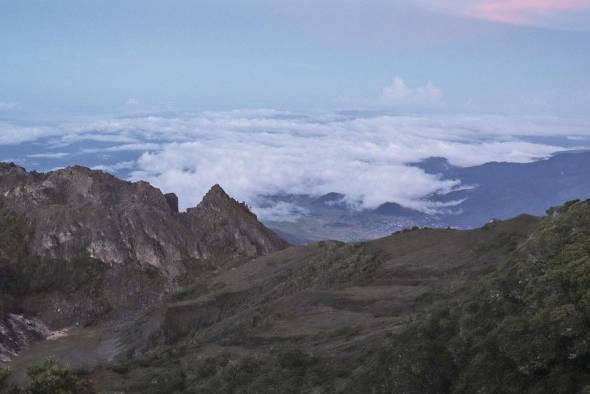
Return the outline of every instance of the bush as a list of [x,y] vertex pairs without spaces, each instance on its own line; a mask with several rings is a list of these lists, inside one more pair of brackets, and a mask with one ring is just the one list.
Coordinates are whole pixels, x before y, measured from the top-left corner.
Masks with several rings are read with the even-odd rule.
[[548,393],[574,393],[587,390],[590,377],[590,202],[573,201],[553,211],[558,213],[545,218],[526,243],[505,262],[481,279],[467,283],[463,289],[427,308],[405,332],[392,338],[390,344],[380,351],[359,375],[350,392],[361,390],[376,393],[394,392],[407,393]]
[[94,393],[94,391],[88,382],[69,369],[52,360],[48,360],[39,365],[31,367],[28,371],[30,380],[28,384],[22,391],[27,394],[87,394]]
[[20,388],[13,384],[9,383],[8,382],[8,378],[10,375],[12,373],[8,370],[4,369],[0,369],[0,394],[25,394]]

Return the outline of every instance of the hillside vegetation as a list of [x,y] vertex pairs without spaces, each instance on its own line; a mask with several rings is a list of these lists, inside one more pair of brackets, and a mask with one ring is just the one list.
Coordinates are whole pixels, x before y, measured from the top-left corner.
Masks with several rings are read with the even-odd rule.
[[[377,241],[350,245],[330,242],[290,249],[249,262],[213,277],[178,294],[164,312],[158,330],[151,336],[150,345],[116,366],[97,370],[95,376],[99,386],[105,389],[129,392],[156,393],[166,390],[190,393],[249,393],[416,392],[449,392],[455,372],[454,362],[446,352],[439,352],[435,345],[424,342],[424,347],[433,353],[415,353],[411,346],[415,328],[424,319],[438,321],[429,305],[443,297],[449,297],[449,302],[465,290],[479,287],[479,276],[493,274],[527,239],[538,222],[536,218],[523,216],[509,221],[491,223],[483,228],[471,231],[428,229],[405,231]],[[408,353],[399,360],[395,358],[400,351],[396,346],[406,342]],[[399,367],[398,379],[392,376]],[[132,333],[142,329],[141,323]]]
[[[78,252],[78,238],[58,234],[45,255],[36,252],[44,239],[36,221],[46,216],[39,205],[36,216],[26,216],[13,200],[0,208],[0,351],[10,372],[0,371],[0,382],[20,383],[21,389],[2,384],[0,391],[49,392],[58,386],[62,392],[189,393],[481,393],[590,393],[590,201],[572,201],[549,211],[544,219],[523,215],[507,221],[494,221],[476,230],[414,228],[374,241],[348,244],[334,241],[285,248],[240,205],[215,187],[199,208],[210,221],[201,241],[223,251],[231,234],[225,228],[220,239],[215,229],[227,227],[236,211],[245,221],[231,226],[238,234],[227,258],[193,261],[195,269],[176,273],[178,280],[168,284],[166,271],[135,260],[110,264]],[[164,197],[154,191],[167,221],[178,224],[177,214],[168,210]],[[249,240],[252,232],[270,236],[257,238],[262,248],[278,249],[272,253],[260,253]],[[88,227],[93,242],[100,242],[99,233]],[[135,225],[136,241],[147,236]],[[59,338],[38,342],[59,331]],[[123,249],[134,253],[134,242]],[[148,237],[164,239],[158,231]],[[61,256],[64,242],[70,249]],[[43,363],[48,357],[57,361]]]
[[[266,257],[262,262],[289,267],[291,290],[285,289],[276,271],[269,277],[261,267],[248,269],[261,280],[251,286],[257,291],[239,288],[245,303],[253,303],[252,293],[261,298],[266,287],[274,289],[272,301],[264,297],[263,306],[252,306],[253,310],[267,312],[259,321],[245,319],[244,308],[228,312],[228,317],[204,323],[181,336],[160,344],[112,369],[96,371],[97,379],[111,389],[124,388],[126,392],[159,393],[165,388],[173,392],[202,393],[395,393],[408,394],[431,393],[584,393],[590,391],[590,202],[573,201],[550,212],[541,222],[525,217],[506,222],[495,222],[475,231],[431,230],[409,231],[370,243],[353,246],[328,243],[313,251],[297,249]],[[357,297],[377,284],[391,288],[412,280],[414,293],[404,298],[392,293],[356,305],[342,297],[351,288],[358,290]],[[333,322],[316,331],[301,329],[319,322],[300,318],[317,303],[337,308],[326,312]],[[293,314],[286,324],[294,332],[259,335],[284,326],[285,317],[273,318],[275,303],[285,315]],[[353,310],[367,312],[366,321],[350,324]],[[310,289],[324,289],[323,297],[309,299]],[[296,294],[296,305],[285,301],[286,294]],[[227,320],[239,327],[239,332],[233,331]],[[334,293],[341,296],[338,303],[333,300]],[[337,316],[348,316],[348,320],[339,321]],[[232,277],[244,278],[233,270]],[[310,276],[312,266],[319,271]],[[293,266],[292,259],[302,259]]]
[[362,389],[377,393],[562,393],[590,392],[590,202],[573,201],[557,209],[552,209],[523,246],[492,272],[480,279],[472,281],[461,291],[427,308],[406,331],[390,339],[387,348],[379,352],[360,373],[351,391]]

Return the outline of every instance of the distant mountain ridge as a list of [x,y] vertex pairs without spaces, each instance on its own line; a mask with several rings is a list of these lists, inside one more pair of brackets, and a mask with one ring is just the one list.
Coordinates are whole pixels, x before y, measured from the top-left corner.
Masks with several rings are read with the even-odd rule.
[[466,227],[476,227],[493,218],[504,219],[523,213],[543,215],[547,209],[573,199],[590,197],[590,151],[568,151],[557,153],[546,159],[525,163],[493,162],[471,167],[456,167],[443,158],[431,158],[415,165],[428,173],[440,175],[445,179],[459,179],[463,185],[472,187],[442,195],[431,196],[432,201],[443,202],[458,200],[465,200],[452,210],[453,214],[439,216],[443,224]]
[[408,208],[392,202],[388,202],[373,210],[354,211],[345,205],[333,203],[335,192],[320,197],[302,196],[273,196],[274,200],[290,202],[302,207],[307,212],[294,221],[269,221],[268,225],[296,243],[323,239],[356,240],[374,239],[413,226],[476,228],[493,219],[506,219],[524,213],[540,216],[550,207],[559,205],[569,200],[590,197],[590,150],[559,152],[548,158],[527,163],[492,162],[470,167],[460,167],[453,165],[444,157],[432,157],[411,165],[444,179],[460,181],[463,187],[449,193],[426,196],[424,200],[436,203],[460,202],[446,207],[433,215]]

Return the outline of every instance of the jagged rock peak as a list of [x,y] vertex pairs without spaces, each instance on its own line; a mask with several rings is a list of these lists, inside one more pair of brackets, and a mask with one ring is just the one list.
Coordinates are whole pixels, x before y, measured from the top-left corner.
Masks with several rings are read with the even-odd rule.
[[25,216],[35,226],[29,245],[34,254],[49,258],[70,260],[81,255],[87,255],[110,264],[124,264],[130,261],[157,268],[171,277],[182,275],[185,261],[211,259],[219,263],[233,258],[252,257],[270,253],[288,246],[285,242],[265,227],[247,207],[227,195],[219,185],[214,185],[199,205],[185,213],[178,213],[178,197],[171,193],[165,194],[145,181],[127,182],[108,173],[79,166],[74,166],[45,173],[29,172],[13,164],[0,164],[0,198],[7,208]]
[[17,165],[13,162],[8,163],[4,162],[0,162],[0,173],[4,174],[13,172],[24,173],[27,171],[24,168]]
[[17,167],[19,167],[13,162],[0,162],[0,169],[4,170],[11,169]]
[[229,196],[219,184],[214,184],[210,189],[205,195],[200,203],[199,203],[197,208],[208,208],[219,209],[225,207],[232,206],[241,210],[255,217],[257,216],[251,212],[249,208],[245,202],[240,202]]
[[205,195],[202,200],[203,202],[222,199],[223,200],[230,200],[232,199],[224,190],[219,184],[214,184],[210,189]]
[[164,195],[164,196],[172,212],[176,214],[179,213],[179,201],[177,195],[174,193],[168,193]]

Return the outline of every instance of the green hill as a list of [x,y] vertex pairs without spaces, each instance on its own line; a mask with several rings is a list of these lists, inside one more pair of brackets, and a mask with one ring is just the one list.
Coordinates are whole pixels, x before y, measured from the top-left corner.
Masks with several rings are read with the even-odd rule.
[[[561,393],[590,392],[590,201],[572,201],[540,218],[524,215],[505,221],[494,221],[476,230],[432,229],[409,229],[375,241],[349,244],[332,241],[287,248],[259,257],[201,262],[178,276],[179,281],[161,292],[157,273],[139,270],[137,265],[109,264],[83,256],[54,258],[39,257],[30,246],[36,223],[7,209],[0,209],[0,321],[2,350],[7,354],[21,352],[6,364],[13,374],[0,373],[2,381],[25,382],[28,369],[30,380],[40,376],[67,386],[67,381],[93,386],[98,392],[159,393]],[[131,293],[142,308],[122,308],[120,314],[91,313],[74,328],[57,319],[62,312],[55,308],[43,308],[43,300],[66,299],[74,312],[96,310],[96,306],[129,302]],[[53,362],[35,367],[49,357],[72,368],[74,375]],[[55,339],[40,342],[50,331],[61,333]],[[206,239],[215,244],[214,231]]]
[[410,328],[390,340],[386,348],[373,358],[366,369],[359,374],[353,387],[377,393],[563,393],[590,392],[590,202],[573,201],[558,209],[552,209],[523,245],[490,273],[479,279],[471,281],[461,290],[425,309]]

